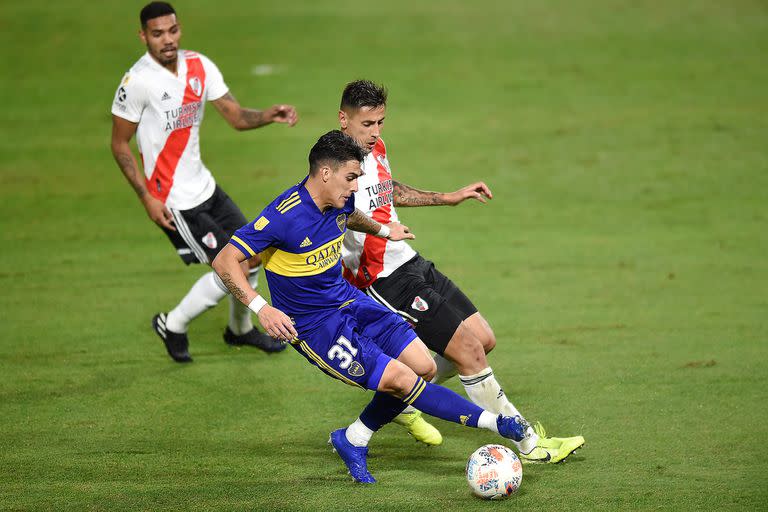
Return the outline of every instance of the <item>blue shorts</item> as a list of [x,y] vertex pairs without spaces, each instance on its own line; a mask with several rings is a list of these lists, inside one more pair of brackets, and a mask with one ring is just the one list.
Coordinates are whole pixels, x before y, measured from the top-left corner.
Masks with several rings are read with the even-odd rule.
[[408,324],[398,315],[390,311],[365,295],[360,294],[359,298],[341,307],[328,316],[321,325],[310,331],[299,333],[299,340],[292,342],[292,346],[311,363],[327,374],[350,385],[376,390],[381,379],[382,374],[389,361],[397,358],[400,354],[417,336]]

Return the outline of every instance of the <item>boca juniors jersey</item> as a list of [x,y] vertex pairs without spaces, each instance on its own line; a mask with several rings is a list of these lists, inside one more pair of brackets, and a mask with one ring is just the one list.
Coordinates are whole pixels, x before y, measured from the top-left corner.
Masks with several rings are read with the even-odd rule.
[[200,156],[199,128],[203,118],[205,102],[215,100],[225,95],[228,89],[219,70],[211,60],[200,54],[186,50],[179,50],[176,75],[158,63],[147,53],[138,60],[125,75],[116,93],[112,107],[112,114],[138,124],[136,138],[143,165],[148,191],[171,208],[182,210],[190,209],[210,198],[215,189],[215,182],[210,172],[203,163]]
[[341,249],[346,230],[347,216],[355,210],[353,195],[341,209],[331,208],[321,213],[305,187],[306,177],[302,182],[284,192],[268,205],[254,221],[238,229],[229,241],[248,258],[260,252],[272,299],[272,305],[293,318],[298,331],[312,329],[323,320],[323,311],[334,311],[344,304],[363,295],[342,278]]

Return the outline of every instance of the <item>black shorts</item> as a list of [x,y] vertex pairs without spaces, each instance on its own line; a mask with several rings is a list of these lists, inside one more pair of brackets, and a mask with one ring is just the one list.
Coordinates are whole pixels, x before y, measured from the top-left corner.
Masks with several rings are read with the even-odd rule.
[[432,262],[417,255],[386,277],[377,279],[365,292],[370,296],[410,322],[418,335],[430,349],[442,355],[447,345],[462,321],[478,311],[467,296],[448,278],[436,269]]
[[230,239],[233,233],[248,222],[242,212],[226,193],[217,185],[213,194],[210,198],[201,204],[191,209],[183,210],[170,209],[174,219],[176,231],[163,229],[185,264],[199,263],[210,264],[218,253]]

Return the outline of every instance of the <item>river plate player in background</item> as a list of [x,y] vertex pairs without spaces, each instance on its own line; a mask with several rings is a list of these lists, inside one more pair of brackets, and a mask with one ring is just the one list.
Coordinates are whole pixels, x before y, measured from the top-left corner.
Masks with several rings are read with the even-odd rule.
[[[273,200],[254,221],[238,229],[211,265],[235,297],[254,311],[268,335],[287,341],[312,364],[330,376],[350,385],[375,391],[374,398],[361,415],[361,420],[375,430],[390,421],[409,404],[428,414],[471,427],[488,429],[514,440],[521,440],[526,434],[520,418],[491,413],[461,397],[449,389],[428,382],[436,371],[434,360],[420,339],[405,321],[354,287],[342,277],[341,248],[347,228],[392,240],[413,238],[406,227],[398,223],[380,224],[354,208],[364,153],[355,140],[339,131],[333,131],[322,136],[309,152],[309,176]],[[345,428],[331,432],[330,442],[357,482],[374,483],[375,479],[367,470],[367,447],[359,447],[349,440]],[[273,302],[272,307],[252,289],[240,269],[240,264],[260,251],[263,255],[265,272]]]
[[[437,373],[432,382],[441,383],[457,373],[467,395],[473,402],[494,413],[523,418],[521,414],[507,398],[488,363],[486,356],[497,344],[492,329],[467,296],[430,261],[423,258],[405,241],[386,240],[369,234],[352,232],[344,240],[343,250],[344,276],[369,296],[409,322],[426,346],[437,353],[435,357]],[[399,221],[395,207],[456,205],[468,199],[475,199],[484,203],[493,196],[484,182],[477,182],[450,193],[427,192],[415,189],[393,179],[385,145],[380,136],[386,113],[387,90],[368,80],[358,80],[347,85],[343,91],[339,114],[341,130],[356,139],[366,153],[363,165],[364,173],[358,180],[360,190],[355,196],[355,206],[368,217],[382,224]],[[560,462],[584,444],[584,437],[548,438],[542,426],[527,427],[527,438],[515,443],[524,462]],[[415,408],[410,407],[394,421],[406,427],[415,438],[428,444],[440,444],[442,438],[437,430],[422,419]],[[366,446],[374,430],[359,420],[349,427],[348,434],[356,439],[360,446]]]
[[[276,122],[293,125],[298,121],[295,109],[289,105],[275,105],[263,111],[243,108],[231,94],[218,69],[211,60],[199,53],[179,49],[181,29],[172,6],[163,2],[151,2],[140,13],[141,29],[138,34],[148,50],[124,76],[117,90],[112,107],[113,125],[111,147],[115,160],[144,206],[148,215],[166,234],[185,264],[200,263],[209,264],[234,231],[247,221],[242,212],[218,185],[200,158],[199,128],[202,121],[205,102],[209,100],[230,125],[239,131],[257,128]],[[229,292],[213,271],[201,276],[175,308],[169,312],[156,314],[151,324],[163,341],[170,356],[177,362],[192,362],[188,349],[187,327],[191,321],[225,297]],[[257,331],[253,325],[250,311],[230,296],[230,315],[223,341],[232,346],[251,345],[270,352],[284,350],[285,344]],[[260,258],[256,254],[241,266],[252,287],[256,288]],[[129,144],[135,133],[144,171],[140,171]]]

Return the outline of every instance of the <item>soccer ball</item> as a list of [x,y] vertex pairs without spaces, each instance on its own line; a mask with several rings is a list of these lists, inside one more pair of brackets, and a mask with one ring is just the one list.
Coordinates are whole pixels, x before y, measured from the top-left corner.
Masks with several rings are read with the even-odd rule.
[[479,448],[469,457],[466,467],[466,478],[473,493],[477,496],[484,499],[503,499],[516,492],[521,484],[522,480],[522,465],[516,454],[510,449],[504,446],[496,444],[489,444]]

